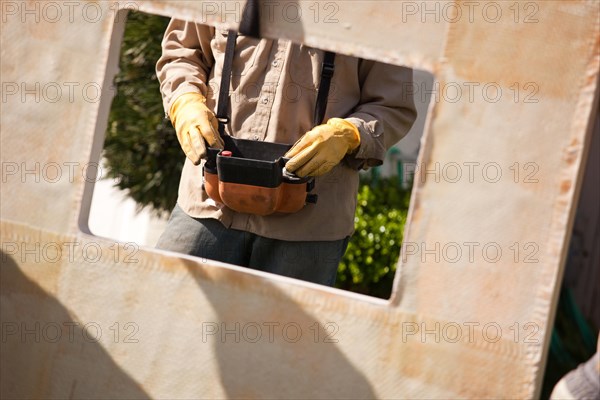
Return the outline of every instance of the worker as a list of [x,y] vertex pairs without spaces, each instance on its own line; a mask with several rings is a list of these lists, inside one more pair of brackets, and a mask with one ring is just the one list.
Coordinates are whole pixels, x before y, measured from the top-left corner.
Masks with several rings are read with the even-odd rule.
[[223,129],[232,137],[293,145],[287,154],[286,170],[301,177],[311,176],[315,179],[313,193],[318,196],[317,204],[307,204],[300,211],[288,214],[276,213],[264,216],[236,212],[210,198],[203,188],[203,164],[208,148],[222,148],[216,111],[228,37],[232,32],[178,19],[171,19],[162,42],[162,54],[156,66],[165,111],[173,125],[186,158],[181,177],[177,203],[157,244],[158,248],[174,251],[327,285],[334,285],[338,266],[353,231],[360,169],[382,164],[386,151],[408,132],[417,116],[412,96],[402,90],[412,85],[412,69],[337,54],[323,122],[313,127],[313,122],[324,57],[324,51],[283,40],[260,39],[239,35],[236,40],[232,66],[228,120]]

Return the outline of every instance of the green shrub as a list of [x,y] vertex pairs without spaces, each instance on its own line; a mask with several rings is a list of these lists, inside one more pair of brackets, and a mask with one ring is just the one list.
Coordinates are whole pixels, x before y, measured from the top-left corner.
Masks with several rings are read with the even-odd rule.
[[362,179],[358,195],[357,208],[355,218],[355,232],[351,239],[347,250],[338,269],[337,287],[348,290],[384,298],[389,298],[399,256],[410,196],[410,189],[403,189],[395,177],[376,180]]
[[170,211],[176,203],[179,179],[183,165],[184,158],[170,122],[164,116],[158,82],[155,72],[155,65],[161,53],[161,40],[169,20],[163,17],[134,12],[129,12],[120,58],[120,71],[115,78],[116,94],[111,108],[105,142],[104,155],[106,162],[107,177],[118,179],[118,188],[124,190],[142,207],[150,205],[157,212]]

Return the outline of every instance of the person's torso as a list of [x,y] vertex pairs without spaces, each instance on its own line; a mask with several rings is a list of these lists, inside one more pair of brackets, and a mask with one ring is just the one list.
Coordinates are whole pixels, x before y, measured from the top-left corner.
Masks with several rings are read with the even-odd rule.
[[[312,127],[324,53],[323,51],[282,40],[255,39],[238,35],[234,56],[228,109],[230,120],[226,128],[227,134],[240,138],[288,144],[293,144]],[[318,194],[317,204],[308,204],[299,212],[292,214],[279,214],[263,217],[238,213],[214,203],[202,189],[202,177],[201,166],[195,166],[187,160],[183,171],[178,203],[189,214],[196,217],[210,217],[219,219],[227,226],[237,229],[250,231],[259,235],[284,240],[337,240],[350,235],[353,229],[358,183],[358,172],[342,162],[327,175],[315,178],[315,187],[311,193]],[[358,58],[336,55],[335,70],[330,89],[325,119],[349,115],[360,99],[360,88],[358,80]],[[211,45],[215,62],[208,81],[207,106],[216,111],[228,32],[217,29]]]

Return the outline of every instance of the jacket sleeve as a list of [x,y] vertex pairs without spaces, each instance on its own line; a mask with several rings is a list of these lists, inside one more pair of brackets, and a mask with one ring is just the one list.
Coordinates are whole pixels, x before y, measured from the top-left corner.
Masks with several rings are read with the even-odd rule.
[[356,125],[360,133],[361,143],[356,153],[346,157],[347,162],[354,168],[370,167],[381,165],[388,150],[408,133],[417,117],[412,91],[405,90],[413,85],[412,69],[361,59],[359,63],[358,71],[361,88],[360,101],[351,114],[345,118]]
[[162,54],[157,63],[156,70],[162,96],[164,109],[167,115],[173,102],[179,95],[190,92],[196,92],[207,96],[207,84],[214,62],[211,46],[211,41],[214,35],[214,28],[207,26],[181,20],[172,19],[167,28],[162,41]]

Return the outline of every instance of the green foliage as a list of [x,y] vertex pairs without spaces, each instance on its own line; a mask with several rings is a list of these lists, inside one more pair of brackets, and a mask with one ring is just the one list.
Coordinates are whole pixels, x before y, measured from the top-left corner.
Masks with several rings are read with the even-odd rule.
[[351,239],[347,250],[339,266],[336,287],[383,298],[389,298],[399,256],[410,198],[410,189],[403,189],[396,178],[383,178],[376,181],[362,180],[358,195],[357,208],[355,218],[355,232]]
[[118,178],[118,188],[124,190],[142,207],[150,205],[155,211],[170,211],[176,203],[179,179],[184,159],[171,124],[164,116],[158,82],[155,72],[155,65],[161,54],[161,40],[168,23],[168,18],[140,13],[129,12],[120,57],[120,71],[115,78],[116,94],[111,109],[105,142],[104,156],[107,161],[107,178]]

